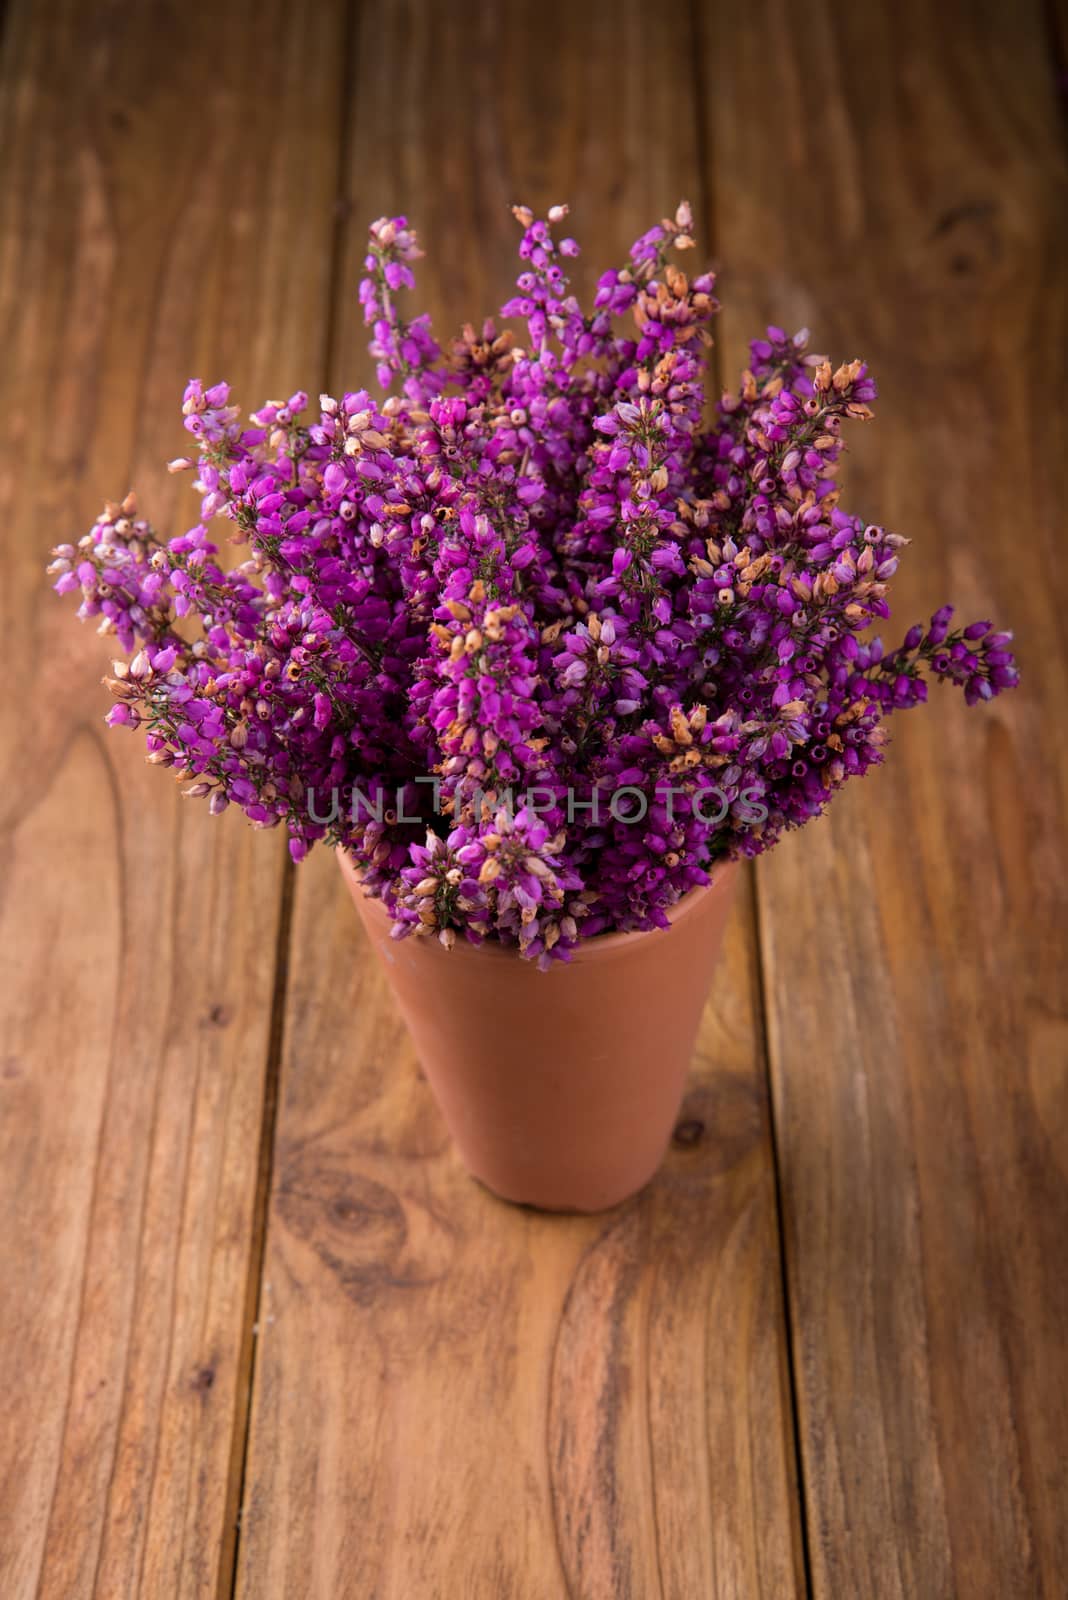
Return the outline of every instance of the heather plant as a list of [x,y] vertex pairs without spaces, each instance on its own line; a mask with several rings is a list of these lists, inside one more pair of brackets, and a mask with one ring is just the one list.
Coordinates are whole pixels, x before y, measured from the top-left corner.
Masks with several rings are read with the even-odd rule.
[[[889,650],[868,630],[889,616],[887,590],[906,540],[841,508],[836,477],[844,424],[868,420],[876,386],[859,360],[833,366],[777,327],[752,344],[750,368],[703,422],[714,277],[686,275],[672,258],[693,246],[688,205],[638,239],[624,267],[603,273],[589,312],[570,293],[565,267],[579,247],[558,232],[566,207],[541,220],[519,207],[521,275],[501,314],[526,324],[522,335],[488,321],[440,348],[424,315],[405,320],[399,308],[421,251],[403,216],[372,224],[360,293],[384,401],[360,392],[270,402],[244,422],[225,384],[189,383],[182,410],[197,453],[169,464],[195,473],[201,521],[168,541],[139,516],[133,497],[108,507],[78,545],[60,545],[49,572],[126,652],[106,681],[115,699],[108,722],[144,731],[150,763],[169,768],[214,814],[236,804],[257,827],[284,826],[296,861],[318,840],[352,852],[367,892],[384,900],[397,934],[500,941],[545,965],[595,933],[663,926],[668,908],[728,856],[753,856],[820,813],[841,785],[883,760],[888,716],[925,700],[929,680],[955,682],[972,704],[1016,683],[1010,636],[985,621],[952,630],[947,606]],[[224,567],[208,528],[222,520],[246,558]]]

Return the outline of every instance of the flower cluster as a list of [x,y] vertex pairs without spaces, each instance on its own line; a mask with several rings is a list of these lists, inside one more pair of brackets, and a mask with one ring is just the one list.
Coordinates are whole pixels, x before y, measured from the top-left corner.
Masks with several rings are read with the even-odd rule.
[[[149,761],[168,768],[215,813],[236,804],[256,826],[285,828],[296,860],[320,839],[352,852],[367,890],[386,902],[397,933],[499,940],[544,965],[600,931],[654,928],[720,857],[755,854],[819,813],[842,783],[883,759],[887,715],[925,699],[929,679],[956,682],[972,704],[1016,683],[1010,636],[984,621],[953,630],[948,606],[889,650],[869,630],[889,615],[887,593],[904,539],[841,508],[836,477],[844,425],[868,419],[876,387],[860,361],[833,366],[776,327],[752,344],[750,368],[703,423],[705,362],[716,305],[712,275],[687,276],[672,258],[693,245],[687,205],[638,239],[626,264],[601,276],[590,312],[571,294],[565,268],[579,247],[558,232],[566,207],[541,220],[519,207],[521,276],[503,312],[526,330],[469,325],[443,350],[423,315],[404,321],[397,300],[414,288],[415,234],[401,216],[372,225],[361,296],[384,401],[362,391],[270,402],[244,422],[225,385],[189,384],[182,409],[197,452],[170,465],[194,473],[201,521],[167,541],[139,517],[133,497],[107,507],[85,538],[57,549],[49,572],[126,652],[112,667],[110,724],[144,729]],[[208,529],[222,521],[245,559],[222,563]]]

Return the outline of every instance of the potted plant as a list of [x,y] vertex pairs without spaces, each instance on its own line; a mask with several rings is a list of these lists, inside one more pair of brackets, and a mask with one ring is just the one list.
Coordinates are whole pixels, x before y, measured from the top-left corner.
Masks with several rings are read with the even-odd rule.
[[[128,499],[109,506],[78,545],[60,545],[49,572],[126,652],[106,681],[115,698],[108,722],[145,731],[149,762],[168,768],[215,813],[236,804],[257,827],[284,827],[297,862],[316,841],[334,846],[370,938],[379,950],[443,1111],[469,1168],[504,1197],[551,1207],[598,1209],[631,1194],[655,1171],[671,1133],[738,863],[817,815],[844,783],[883,759],[887,716],[925,699],[928,680],[956,682],[972,704],[1016,683],[1009,636],[984,621],[951,631],[948,606],[889,650],[867,630],[888,615],[887,591],[905,540],[842,509],[835,477],[844,422],[867,419],[876,388],[861,361],[833,366],[776,327],[752,345],[750,367],[705,425],[704,364],[716,302],[710,273],[688,278],[673,259],[693,244],[688,205],[638,239],[625,266],[601,276],[590,312],[570,294],[564,269],[578,246],[558,233],[566,207],[541,220],[519,207],[521,275],[503,314],[526,323],[524,333],[470,325],[443,351],[423,315],[404,321],[397,307],[420,251],[404,217],[372,224],[361,295],[385,400],[361,390],[309,406],[302,392],[241,419],[225,385],[188,384],[182,411],[198,451],[170,468],[195,471],[202,520],[177,538],[160,539]],[[221,517],[247,559],[224,567],[208,527]]]

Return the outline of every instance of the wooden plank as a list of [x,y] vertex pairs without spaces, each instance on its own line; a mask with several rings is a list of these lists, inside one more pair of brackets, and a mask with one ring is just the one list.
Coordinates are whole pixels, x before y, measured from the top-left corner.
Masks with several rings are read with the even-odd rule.
[[248,1286],[283,873],[281,841],[209,817],[145,764],[139,746],[104,729],[106,645],[50,593],[41,571],[51,544],[84,532],[106,497],[137,483],[144,508],[164,528],[193,510],[161,464],[181,448],[180,392],[191,371],[231,376],[248,403],[314,375],[325,344],[340,91],[341,5],[320,4],[306,17],[284,4],[33,5],[15,0],[8,11],[0,93],[3,213],[0,273],[5,448],[0,480],[0,629],[12,666],[2,713],[0,1156],[0,1385],[4,1408],[0,1476],[0,1591],[5,1598],[214,1594],[229,1578],[249,1361]]
[[[680,1139],[658,1181],[641,1199],[603,1218],[551,1218],[499,1204],[461,1172],[330,858],[315,857],[298,871],[291,980],[239,1570],[239,1595],[497,1598],[791,1595],[801,1586],[775,1205],[749,897],[743,897],[702,1039]],[[685,31],[648,29],[638,5],[469,7],[464,16],[387,2],[367,9],[356,45],[347,250],[354,287],[367,218],[402,208],[417,222],[428,250],[419,285],[442,331],[503,301],[514,276],[517,237],[507,204],[569,201],[584,248],[582,285],[685,191],[697,198],[691,58]],[[343,308],[334,382],[340,390],[369,376],[358,315]]]
[[901,718],[886,769],[841,796],[828,819],[783,844],[757,872],[814,1591],[820,1597],[1061,1595],[1068,1563],[1068,1404],[1065,1133],[1068,1090],[1064,968],[1066,753],[1059,729],[1065,702],[1063,511],[1066,490],[1061,416],[1066,344],[1064,161],[1040,6],[842,7],[821,1],[800,11],[769,4],[707,8],[707,137],[715,158],[728,357],[740,365],[746,338],[770,321],[814,328],[814,348],[869,357],[883,397],[846,470],[853,505],[913,538],[896,590],[901,631],[951,595],[971,618],[992,615],[1018,631],[1025,677],[1022,690],[974,714],[943,690],[924,711]]

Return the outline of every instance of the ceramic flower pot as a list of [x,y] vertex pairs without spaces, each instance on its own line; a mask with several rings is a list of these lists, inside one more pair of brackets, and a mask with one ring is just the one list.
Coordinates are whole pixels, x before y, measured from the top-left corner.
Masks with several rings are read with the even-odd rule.
[[364,895],[349,858],[339,851],[338,860],[367,933],[379,955],[444,1118],[467,1169],[501,1198],[550,1210],[599,1211],[622,1201],[645,1185],[662,1161],[677,1117],[703,1008],[733,897],[738,869],[733,863],[717,868],[709,885],[694,890],[673,908],[669,929],[598,936],[579,946],[571,960],[543,972],[497,944],[472,945],[459,938],[450,952],[432,938],[391,939],[389,915],[379,901]]

